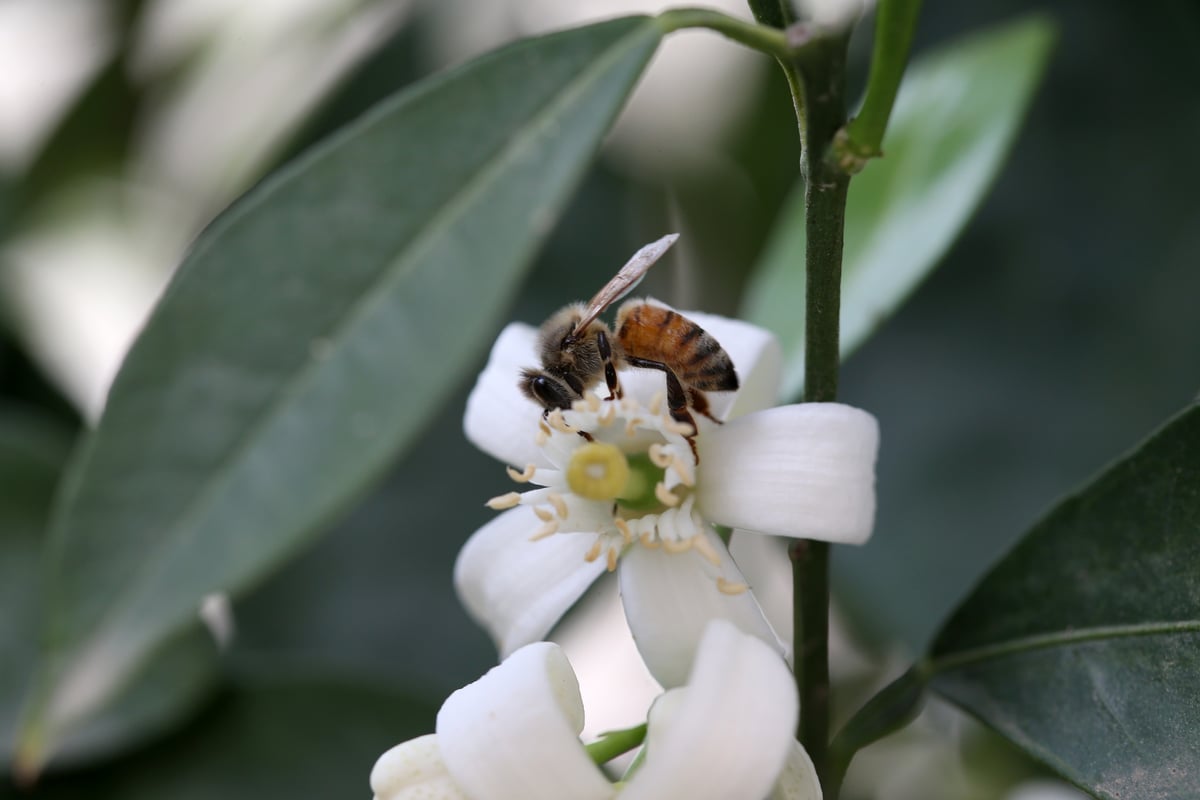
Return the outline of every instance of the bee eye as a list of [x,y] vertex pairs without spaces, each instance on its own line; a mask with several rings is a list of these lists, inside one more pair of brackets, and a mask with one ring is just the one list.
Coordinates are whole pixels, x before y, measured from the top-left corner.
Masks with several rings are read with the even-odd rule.
[[557,408],[569,408],[572,398],[567,395],[567,388],[550,377],[543,375],[534,375],[529,378],[527,386],[529,393],[544,407],[548,409]]

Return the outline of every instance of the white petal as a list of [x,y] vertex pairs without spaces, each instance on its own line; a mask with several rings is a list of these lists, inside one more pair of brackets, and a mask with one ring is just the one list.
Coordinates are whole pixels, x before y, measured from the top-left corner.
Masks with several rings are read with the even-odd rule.
[[793,741],[785,766],[768,800],[822,800],[823,794],[815,768],[810,758],[802,746],[797,742]]
[[559,800],[566,798],[606,800],[614,795],[614,788],[592,762],[577,736],[582,725],[583,709],[576,678],[562,650],[552,643],[537,643],[521,648],[479,680],[451,694],[438,713],[437,728],[439,747],[449,773],[470,797],[485,800]]
[[504,328],[494,344],[487,363],[468,397],[464,417],[464,431],[467,439],[480,449],[504,463],[523,469],[529,462],[543,467],[549,465],[535,442],[537,425],[542,409],[522,394],[517,385],[521,368],[538,366],[539,361],[536,351],[537,330],[522,323],[512,323]]
[[688,311],[683,313],[716,338],[732,359],[739,378],[740,388],[736,395],[721,393],[708,395],[717,418],[729,419],[776,405],[779,393],[782,370],[782,350],[775,336],[767,330],[743,321],[716,315]]
[[682,698],[656,703],[650,714],[646,759],[621,795],[621,800],[692,800],[766,797],[777,780],[791,749],[798,716],[798,701],[792,676],[777,652],[754,637],[745,635],[725,621],[716,620],[706,630],[687,687],[674,693]]
[[370,784],[376,800],[468,800],[467,796],[461,791],[447,772],[439,750],[436,734],[430,734],[400,744],[387,751],[379,758],[371,772]]
[[583,558],[594,542],[593,534],[556,534],[537,541],[528,540],[541,523],[529,506],[519,506],[502,513],[471,536],[458,555],[454,575],[455,585],[461,601],[473,618],[489,632],[503,657],[517,648],[543,638],[558,620],[579,598],[606,567],[603,558],[588,562]]
[[781,537],[767,536],[735,530],[730,537],[729,553],[745,577],[766,618],[779,638],[788,648],[788,655],[790,661],[792,632],[793,603],[792,566],[787,552],[788,540]]
[[717,578],[721,577],[733,585],[745,582],[721,540],[712,530],[703,534],[721,559],[720,567],[713,566],[694,550],[676,554],[635,545],[622,557],[618,571],[622,598],[631,631],[648,669],[665,688],[680,686],[686,681],[706,626],[714,619],[726,619],[739,629],[771,645],[781,657],[783,650],[750,591],[727,595],[718,589]]
[[875,508],[875,465],[879,441],[878,423],[868,412],[838,403],[809,403],[762,410],[710,430],[697,439],[702,463],[697,471],[697,506],[708,519],[730,527],[783,536],[860,544],[868,539],[872,531]]

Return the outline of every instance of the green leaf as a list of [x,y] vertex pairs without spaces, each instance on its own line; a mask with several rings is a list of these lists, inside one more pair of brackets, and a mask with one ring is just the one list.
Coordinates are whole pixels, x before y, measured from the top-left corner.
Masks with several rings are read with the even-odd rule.
[[[215,797],[231,800],[293,800],[297,798],[370,797],[369,774],[377,758],[395,744],[433,731],[436,708],[399,693],[327,682],[300,682],[268,687],[242,686],[226,694],[189,728],[121,761],[72,774],[48,776],[29,792],[13,796],[27,800],[162,800],[208,800]],[[7,796],[0,785],[0,797]]]
[[254,189],[200,238],[137,341],[112,387],[104,417],[72,466],[54,528],[52,609],[42,693],[24,740],[26,766],[32,767],[63,732],[115,690],[156,645],[194,616],[201,598],[212,591],[242,589],[288,557],[332,519],[422,429],[493,335],[520,276],[661,39],[652,19],[632,16],[522,42],[404,90]]
[[1102,797],[1144,800],[1200,797],[1200,507],[1200,405],[1191,407],[1082,491],[1054,508],[986,577],[949,620],[934,642],[932,687],[1071,780]]
[[[914,61],[903,82],[883,145],[884,158],[874,160],[851,182],[846,212],[840,345],[843,356],[856,349],[930,272],[963,228],[997,174],[1043,72],[1055,33],[1052,24],[1035,16],[953,44]],[[803,187],[799,188],[782,211],[762,262],[746,291],[745,316],[778,334],[785,351],[783,398],[797,397],[802,390],[804,369],[805,293],[804,255],[806,243]]]
[[901,729],[914,720],[921,710],[927,678],[924,663],[912,667],[869,699],[839,731],[830,744],[830,772],[835,786],[839,786],[853,757],[860,749]]
[[[0,759],[6,765],[12,761],[23,702],[37,665],[37,640],[40,617],[38,567],[52,494],[69,452],[70,435],[42,416],[0,407],[0,609]],[[63,741],[56,764],[90,761],[128,746],[168,727],[208,695],[216,674],[216,652],[208,633],[196,625],[158,652],[127,688]]]

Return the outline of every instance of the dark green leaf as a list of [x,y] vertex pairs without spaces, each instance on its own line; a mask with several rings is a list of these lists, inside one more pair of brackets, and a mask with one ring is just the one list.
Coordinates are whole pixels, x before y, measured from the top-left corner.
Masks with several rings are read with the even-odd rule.
[[[38,579],[45,525],[53,490],[67,458],[70,435],[38,414],[5,409],[0,414],[0,609],[0,756],[6,766],[12,761],[17,730],[24,702],[37,662],[37,638],[41,612]],[[65,739],[55,764],[93,759],[114,752],[165,728],[205,698],[216,674],[216,653],[208,633],[196,626],[166,645],[127,688],[106,705],[104,709]]]
[[839,785],[852,758],[860,749],[899,730],[909,724],[919,713],[923,704],[924,694],[927,678],[923,665],[916,664],[869,699],[842,728],[832,740],[830,748],[831,774]]
[[242,589],[291,554],[334,516],[420,431],[494,331],[525,267],[661,38],[653,19],[620,19],[522,42],[408,89],[266,180],[200,238],[114,381],[101,424],[73,466],[54,528],[53,598],[45,692],[25,741],[30,762],[121,684],[154,646],[191,618],[203,596],[213,591]]
[[944,626],[933,646],[934,688],[1073,781],[1103,797],[1144,800],[1200,797],[1200,512],[1200,406],[1193,406],[1078,494],[1062,502],[996,566]]
[[363,687],[320,683],[300,683],[269,687],[240,688],[226,695],[186,730],[139,753],[99,768],[45,779],[31,793],[16,795],[31,800],[67,800],[74,797],[90,800],[212,800],[294,800],[298,798],[370,797],[369,774],[376,759],[394,744],[433,731],[435,708],[397,693]]
[[[873,161],[851,183],[846,214],[840,349],[845,356],[863,342],[935,266],[969,218],[997,174],[1044,69],[1053,38],[1053,27],[1044,19],[1035,17],[969,38],[915,60],[903,81],[883,145],[884,157]],[[763,261],[748,288],[745,306],[747,318],[777,333],[785,349],[784,398],[799,396],[803,382],[805,276],[802,267],[805,252],[804,199],[801,187],[782,212]]]

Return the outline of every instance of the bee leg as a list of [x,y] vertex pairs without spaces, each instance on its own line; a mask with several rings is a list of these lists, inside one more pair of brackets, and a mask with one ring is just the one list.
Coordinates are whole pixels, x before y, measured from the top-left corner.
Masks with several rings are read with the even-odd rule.
[[624,396],[616,373],[611,346],[606,333],[602,330],[596,332],[596,343],[598,352],[604,363],[605,381],[610,394],[607,400],[620,399]]
[[707,398],[703,391],[688,386],[687,393],[692,409],[718,424],[723,424],[723,420],[719,419],[711,414]]
[[[698,427],[688,408],[688,394],[672,369],[664,363],[635,357],[627,356],[626,361],[633,366],[660,370],[665,373],[666,378],[668,411],[671,417],[678,422],[684,423],[690,426],[692,434],[686,437],[698,464],[699,458],[695,442],[695,437]],[[705,410],[708,404],[705,399]]]

